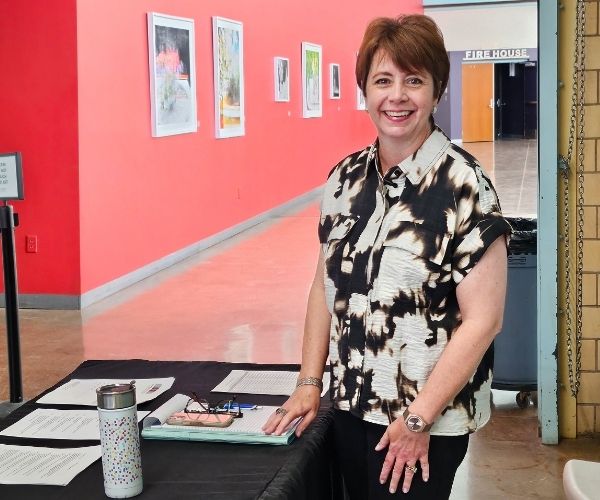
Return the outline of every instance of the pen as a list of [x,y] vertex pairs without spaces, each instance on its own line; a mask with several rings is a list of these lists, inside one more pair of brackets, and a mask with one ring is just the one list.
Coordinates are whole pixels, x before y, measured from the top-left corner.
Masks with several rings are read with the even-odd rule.
[[240,408],[241,409],[247,409],[251,410],[261,408],[255,404],[251,404],[239,403],[235,402],[237,403],[227,403],[221,406],[222,409],[227,410]]
[[240,407],[238,408],[245,409],[249,409],[251,410],[259,408],[260,407],[254,404],[247,404],[241,403],[237,405]]

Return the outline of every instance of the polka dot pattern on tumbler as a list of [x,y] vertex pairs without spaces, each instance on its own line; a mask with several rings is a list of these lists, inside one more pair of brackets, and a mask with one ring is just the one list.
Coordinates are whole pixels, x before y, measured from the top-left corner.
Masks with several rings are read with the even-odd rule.
[[140,441],[136,405],[125,408],[109,409],[98,407],[99,416],[100,437],[102,452],[102,463],[105,492],[109,498],[128,498],[141,493],[143,486],[140,446]]
[[116,419],[112,422],[108,421],[103,422],[101,429],[102,445],[107,447],[111,451],[103,456],[103,466],[106,480],[115,484],[125,485],[133,482],[140,478],[142,473],[139,449],[139,440],[137,419],[135,415],[133,417],[130,415]]

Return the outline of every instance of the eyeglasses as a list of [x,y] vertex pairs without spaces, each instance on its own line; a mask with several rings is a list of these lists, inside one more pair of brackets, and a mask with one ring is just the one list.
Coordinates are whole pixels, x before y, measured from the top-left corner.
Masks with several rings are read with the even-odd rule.
[[235,395],[230,399],[221,400],[214,404],[209,403],[207,399],[201,398],[194,392],[192,392],[192,397],[190,397],[184,409],[185,413],[213,414],[226,415],[230,415],[236,418],[242,418],[243,414],[238,403],[235,402],[237,396]]

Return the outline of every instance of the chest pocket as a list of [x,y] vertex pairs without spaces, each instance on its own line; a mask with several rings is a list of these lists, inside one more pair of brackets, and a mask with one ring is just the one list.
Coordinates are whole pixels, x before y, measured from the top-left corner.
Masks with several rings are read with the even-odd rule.
[[384,247],[392,247],[397,248],[438,265],[442,264],[450,241],[453,235],[445,231],[443,227],[436,227],[432,225],[419,223],[412,221],[406,221],[402,220],[393,222],[384,241]]
[[332,309],[334,297],[339,293],[343,293],[349,285],[349,279],[352,274],[354,254],[351,250],[352,246],[349,241],[351,232],[360,216],[354,215],[335,214],[322,217],[319,229],[320,240],[324,247],[325,255],[325,283],[327,303]]
[[341,240],[345,239],[360,217],[356,215],[332,214],[334,215],[326,215],[322,217],[319,227],[319,236],[321,243],[329,243],[337,240]]

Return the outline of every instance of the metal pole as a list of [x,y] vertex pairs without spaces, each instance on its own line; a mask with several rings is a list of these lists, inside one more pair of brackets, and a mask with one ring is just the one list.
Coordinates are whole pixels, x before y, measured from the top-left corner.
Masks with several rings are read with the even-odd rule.
[[543,444],[557,444],[559,440],[558,393],[558,380],[557,345],[559,341],[557,316],[558,304],[557,278],[558,274],[558,180],[557,165],[558,153],[557,144],[559,140],[558,133],[558,0],[546,0],[538,2],[539,92],[538,122],[539,128],[538,153],[539,187],[538,191],[537,290],[538,385],[538,419]]
[[8,358],[10,397],[10,403],[20,403],[23,399],[19,334],[17,278],[14,239],[14,232],[15,222],[12,206],[6,204],[0,207],[0,220],[4,275],[6,324],[7,328]]

